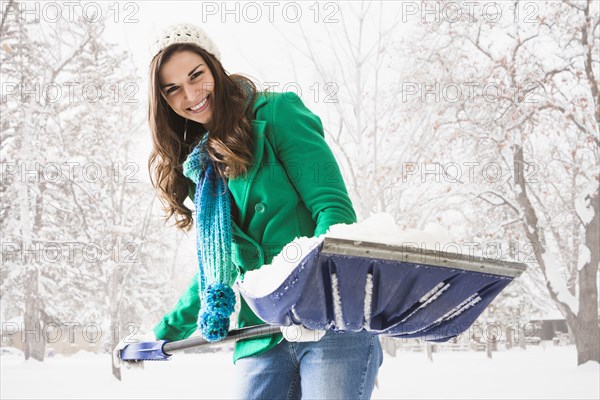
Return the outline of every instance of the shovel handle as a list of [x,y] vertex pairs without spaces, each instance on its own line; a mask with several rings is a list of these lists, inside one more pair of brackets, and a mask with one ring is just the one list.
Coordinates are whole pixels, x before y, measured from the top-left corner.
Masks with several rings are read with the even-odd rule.
[[120,351],[120,359],[126,361],[161,360],[168,360],[173,352],[190,348],[207,346],[212,345],[220,345],[245,339],[256,338],[271,335],[277,333],[281,333],[279,326],[265,324],[260,325],[231,330],[226,337],[218,341],[212,342],[208,341],[200,336],[176,341],[170,341],[164,340],[135,343],[128,345]]

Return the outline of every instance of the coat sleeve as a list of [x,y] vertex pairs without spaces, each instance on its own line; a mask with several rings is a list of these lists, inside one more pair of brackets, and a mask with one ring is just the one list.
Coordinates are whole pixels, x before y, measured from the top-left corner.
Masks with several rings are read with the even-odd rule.
[[275,150],[279,159],[299,194],[309,210],[316,225],[314,236],[318,236],[327,232],[328,228],[332,225],[340,223],[351,224],[357,222],[356,214],[349,196],[337,162],[329,146],[324,139],[324,132],[321,119],[307,108],[298,95],[293,92],[280,93],[276,100],[273,119],[274,123],[273,135]]
[[200,307],[200,302],[198,290],[198,273],[197,271],[190,283],[172,310],[168,312],[154,328],[153,331],[158,340],[181,340],[186,338],[193,334],[197,329],[197,320]]

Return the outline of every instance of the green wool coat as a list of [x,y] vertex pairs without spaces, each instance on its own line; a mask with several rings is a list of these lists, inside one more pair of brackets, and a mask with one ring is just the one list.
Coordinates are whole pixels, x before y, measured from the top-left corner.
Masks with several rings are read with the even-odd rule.
[[[356,215],[334,155],[325,140],[321,119],[308,109],[294,92],[258,92],[253,108],[255,119],[251,121],[254,135],[253,163],[247,175],[228,180],[228,186],[238,211],[233,223],[232,242],[232,259],[238,270],[238,279],[243,279],[245,273],[270,263],[283,247],[297,237],[312,237],[325,233],[331,225],[339,223],[351,224],[356,222]],[[197,330],[197,318],[200,306],[197,273],[173,309],[164,316],[154,329],[157,339],[180,340],[188,337]],[[263,338],[241,340],[236,343],[233,358],[234,363],[240,358],[258,354],[268,350],[284,339],[280,332]],[[251,326],[265,323],[254,314],[242,297],[237,327]],[[189,197],[193,202],[196,185],[189,179]]]

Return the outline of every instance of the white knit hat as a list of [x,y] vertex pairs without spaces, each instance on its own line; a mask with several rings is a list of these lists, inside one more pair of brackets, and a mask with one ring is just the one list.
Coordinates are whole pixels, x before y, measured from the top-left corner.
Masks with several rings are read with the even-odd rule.
[[221,61],[220,57],[220,53],[214,42],[210,38],[199,26],[191,23],[179,23],[167,26],[161,30],[158,34],[154,36],[149,45],[149,55],[151,60],[162,50],[168,46],[175,43],[194,43],[213,55],[217,60]]

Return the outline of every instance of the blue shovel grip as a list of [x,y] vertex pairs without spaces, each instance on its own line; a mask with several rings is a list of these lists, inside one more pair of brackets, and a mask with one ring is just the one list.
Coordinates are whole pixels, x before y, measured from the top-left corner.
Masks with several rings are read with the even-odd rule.
[[120,360],[129,361],[158,360],[168,360],[172,354],[165,353],[163,349],[164,344],[168,342],[167,340],[133,343],[128,345],[120,351]]

